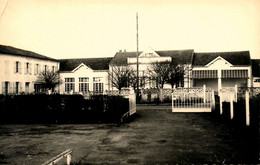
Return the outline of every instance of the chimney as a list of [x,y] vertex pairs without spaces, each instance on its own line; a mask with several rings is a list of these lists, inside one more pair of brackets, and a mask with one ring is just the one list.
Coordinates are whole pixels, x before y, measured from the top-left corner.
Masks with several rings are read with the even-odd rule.
[[124,49],[124,53],[126,53],[126,49]]
[[119,53],[122,53],[122,50],[119,50]]

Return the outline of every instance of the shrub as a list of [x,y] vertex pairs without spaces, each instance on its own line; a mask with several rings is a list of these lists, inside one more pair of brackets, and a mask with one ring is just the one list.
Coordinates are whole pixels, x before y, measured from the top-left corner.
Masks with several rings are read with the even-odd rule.
[[89,100],[85,100],[83,96],[79,95],[61,95],[57,94],[53,95],[39,94],[34,95],[26,95],[6,96],[0,95],[0,123],[77,123],[100,122],[114,122],[119,121],[123,114],[129,110],[129,105],[128,100],[120,96],[92,96]]

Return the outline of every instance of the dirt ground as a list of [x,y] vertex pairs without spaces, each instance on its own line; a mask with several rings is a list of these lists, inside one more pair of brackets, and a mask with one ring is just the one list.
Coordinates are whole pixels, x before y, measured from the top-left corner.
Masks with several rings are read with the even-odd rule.
[[[204,163],[208,164],[217,163],[254,163],[258,156],[255,149],[251,149],[244,140],[234,133],[233,129],[212,118],[212,114],[198,113],[173,113],[168,109],[164,110],[156,108],[143,108],[139,106],[136,115],[128,122],[120,125],[116,124],[97,124],[35,125],[0,125],[0,164],[20,164],[27,164],[31,165],[43,163],[58,154],[68,149],[72,149],[72,164],[80,165],[89,164],[179,164]],[[58,164],[64,164],[63,160]]]

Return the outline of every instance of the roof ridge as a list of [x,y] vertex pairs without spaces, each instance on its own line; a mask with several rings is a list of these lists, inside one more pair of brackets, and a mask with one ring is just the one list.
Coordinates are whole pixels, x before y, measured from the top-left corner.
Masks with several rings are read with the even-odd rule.
[[177,50],[154,50],[157,51],[187,51],[189,50],[192,51],[190,50],[194,51],[194,49],[179,49]]
[[[18,48],[13,46],[0,44],[0,53],[13,55],[22,56],[33,58],[35,58],[44,59],[57,61],[57,59],[52,58],[35,52],[29,50],[21,49],[23,48]],[[1,49],[2,47],[2,51]]]
[[245,52],[251,52],[248,50],[244,50],[242,51],[227,51],[215,52],[217,51],[213,52],[193,52],[196,54],[203,54],[216,53],[232,53]]
[[107,58],[105,59],[114,58],[112,57],[93,57],[89,58],[72,58],[60,59],[57,60],[76,60],[89,59],[100,59],[104,58],[102,59]]

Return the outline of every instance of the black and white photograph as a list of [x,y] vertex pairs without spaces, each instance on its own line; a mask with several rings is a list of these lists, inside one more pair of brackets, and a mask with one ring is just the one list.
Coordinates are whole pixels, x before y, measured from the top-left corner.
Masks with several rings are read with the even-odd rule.
[[260,164],[259,144],[260,78],[260,0],[252,0],[115,0],[0,0],[0,164],[7,165],[122,165],[229,164]]

